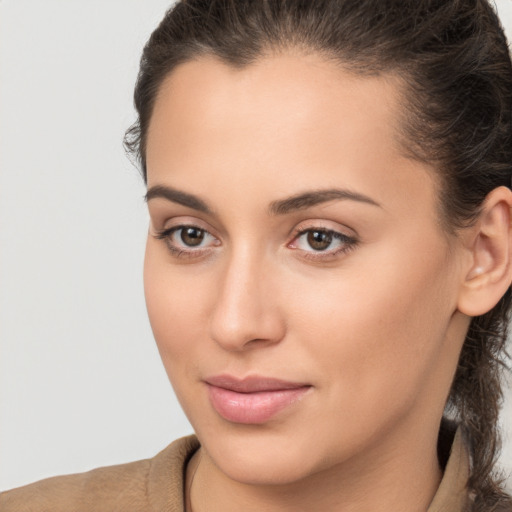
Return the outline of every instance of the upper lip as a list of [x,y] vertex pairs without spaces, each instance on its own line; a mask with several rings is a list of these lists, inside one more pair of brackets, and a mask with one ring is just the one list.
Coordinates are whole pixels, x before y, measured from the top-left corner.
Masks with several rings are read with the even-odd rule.
[[212,376],[204,379],[207,384],[217,387],[241,393],[250,393],[268,391],[275,391],[302,388],[311,385],[301,382],[294,382],[268,377],[255,375],[246,377],[241,379],[233,376],[223,374],[223,375]]

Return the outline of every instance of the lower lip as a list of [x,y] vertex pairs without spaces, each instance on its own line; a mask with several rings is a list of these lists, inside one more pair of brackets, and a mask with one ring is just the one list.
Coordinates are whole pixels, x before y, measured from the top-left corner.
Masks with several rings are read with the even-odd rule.
[[298,388],[246,393],[241,393],[211,385],[208,385],[210,402],[217,413],[225,419],[234,423],[253,424],[261,424],[268,421],[277,414],[301,399],[311,386],[305,386]]

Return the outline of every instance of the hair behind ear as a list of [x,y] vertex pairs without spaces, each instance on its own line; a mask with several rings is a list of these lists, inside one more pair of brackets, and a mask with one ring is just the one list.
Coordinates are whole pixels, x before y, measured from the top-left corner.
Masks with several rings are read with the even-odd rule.
[[502,503],[511,505],[510,499],[502,488],[505,477],[492,474],[501,446],[498,425],[498,420],[503,398],[503,374],[509,357],[506,351],[512,294],[510,286],[512,279],[512,228],[511,223],[512,191],[505,187],[498,187],[488,195],[474,224],[465,232],[467,247],[470,255],[466,278],[462,286],[458,306],[460,311],[473,317],[464,344],[446,410],[460,422],[472,455],[472,469],[468,484],[469,489],[475,491],[472,511],[489,510],[491,505]]

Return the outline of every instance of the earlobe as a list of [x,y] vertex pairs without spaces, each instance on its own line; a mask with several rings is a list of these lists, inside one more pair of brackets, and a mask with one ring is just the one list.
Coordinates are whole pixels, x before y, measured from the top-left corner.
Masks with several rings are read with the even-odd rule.
[[480,316],[491,310],[505,293],[511,284],[512,278],[512,228],[511,223],[512,191],[505,187],[498,187],[489,193],[484,203],[480,214],[474,226],[469,228],[468,247],[470,254],[469,263],[459,295],[458,310],[469,316]]

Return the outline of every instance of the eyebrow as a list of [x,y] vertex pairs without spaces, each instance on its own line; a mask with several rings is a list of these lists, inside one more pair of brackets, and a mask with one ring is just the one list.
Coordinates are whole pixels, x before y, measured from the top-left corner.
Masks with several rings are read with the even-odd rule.
[[157,198],[163,198],[186,207],[208,214],[212,214],[212,211],[208,205],[201,199],[196,196],[170,187],[161,185],[155,185],[149,189],[145,195],[145,201],[147,202],[152,199]]
[[371,198],[365,195],[347,190],[343,189],[326,189],[315,191],[301,193],[286,199],[274,201],[270,204],[269,210],[272,215],[280,215],[289,213],[293,211],[302,210],[316,205],[334,200],[349,200],[363,203],[379,207],[382,206]]
[[[303,210],[319,204],[335,200],[349,200],[367,204],[374,206],[381,207],[381,205],[371,198],[365,195],[348,190],[342,189],[327,189],[323,190],[311,191],[298,194],[288,198],[271,202],[269,208],[270,215],[282,215],[290,213],[294,211]],[[189,208],[208,214],[212,214],[213,210],[209,207],[205,201],[194,195],[163,185],[155,185],[148,190],[145,196],[146,203],[155,198],[162,198]]]

